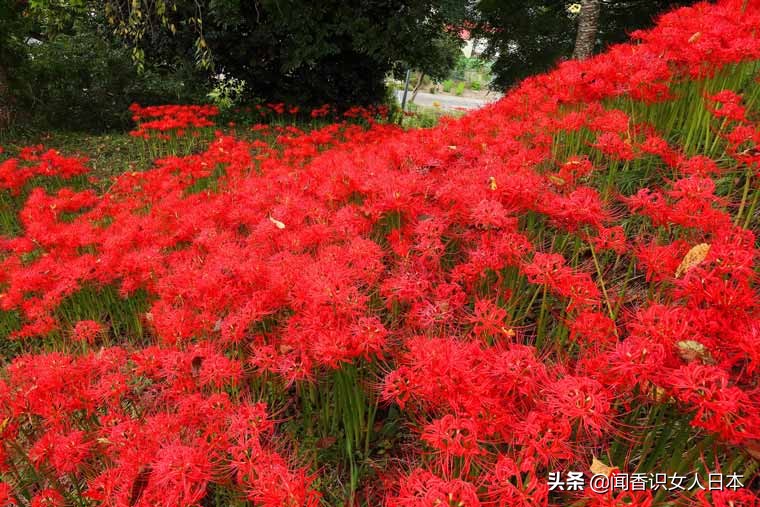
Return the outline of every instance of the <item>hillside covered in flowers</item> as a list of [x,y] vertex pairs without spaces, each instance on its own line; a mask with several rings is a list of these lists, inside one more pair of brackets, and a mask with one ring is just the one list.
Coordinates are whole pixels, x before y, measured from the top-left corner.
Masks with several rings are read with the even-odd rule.
[[[408,130],[378,120],[378,111],[350,110],[345,120],[310,129],[249,124],[245,137],[215,126],[213,106],[134,107],[136,142],[153,161],[150,169],[107,178],[89,170],[87,158],[37,146],[0,154],[0,449],[0,506],[359,506],[420,507],[689,505],[760,506],[760,302],[757,278],[760,172],[760,0],[720,0],[663,15],[655,28],[586,62],[565,61],[555,71],[526,80],[497,103],[430,129]],[[646,487],[591,491],[591,476],[645,479]],[[583,478],[583,489],[556,482],[575,471]],[[707,480],[718,476],[741,481],[712,489]],[[681,488],[669,486],[678,475],[689,477]]]

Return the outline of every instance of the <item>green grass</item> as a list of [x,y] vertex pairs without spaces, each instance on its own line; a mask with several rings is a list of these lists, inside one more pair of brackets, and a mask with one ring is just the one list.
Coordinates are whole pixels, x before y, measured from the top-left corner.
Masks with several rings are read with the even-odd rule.
[[13,155],[21,148],[27,146],[41,144],[48,148],[55,149],[67,155],[80,155],[89,158],[89,165],[97,176],[114,176],[129,171],[143,170],[149,168],[149,161],[138,155],[141,150],[140,143],[126,132],[97,133],[77,132],[56,130],[52,131],[32,133],[26,132],[10,137],[6,135],[5,139],[0,139],[0,143],[6,151],[0,157]]
[[403,118],[402,127],[409,129],[422,128],[429,128],[434,126],[439,122],[442,117],[460,117],[464,115],[465,111],[452,110],[448,110],[438,107],[431,107],[423,106],[408,102],[407,111],[412,114]]

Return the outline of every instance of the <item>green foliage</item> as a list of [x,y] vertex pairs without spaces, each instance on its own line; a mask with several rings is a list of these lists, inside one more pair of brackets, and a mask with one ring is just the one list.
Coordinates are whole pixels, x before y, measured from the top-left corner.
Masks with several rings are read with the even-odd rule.
[[459,58],[462,56],[461,51],[461,40],[445,34],[434,39],[431,43],[427,51],[417,55],[411,65],[425,74],[435,81],[439,81],[446,78],[456,66]]
[[416,104],[408,104],[408,114],[403,118],[402,126],[407,129],[424,128],[430,128],[437,125],[441,118],[446,117],[459,117],[465,114],[461,111],[456,111],[444,110],[438,107],[434,107],[420,106]]
[[465,72],[472,71],[480,73],[486,73],[490,72],[491,63],[487,60],[477,57],[468,57],[463,54],[460,54],[455,65],[454,72],[458,75],[464,76]]
[[446,93],[450,93],[453,87],[453,81],[449,79],[446,79],[448,80],[443,81],[442,86],[443,91]]
[[14,84],[18,82],[17,76],[11,69],[21,64],[25,58],[25,52],[24,35],[28,30],[30,26],[29,20],[23,16],[22,3],[12,0],[1,0],[0,5],[0,133],[7,130],[11,123],[16,109],[16,105],[10,92]]
[[[493,71],[495,78],[493,86],[498,89],[505,89],[521,79],[547,70],[562,60],[570,57],[575,43],[577,16],[570,13],[567,8],[572,2],[545,0],[479,0],[472,13],[478,25],[473,36],[485,38],[489,41],[486,57],[494,58]],[[632,30],[651,26],[658,13],[683,5],[693,4],[695,0],[602,0],[597,46],[598,50],[609,44],[625,41]]]
[[463,93],[465,88],[465,83],[463,82],[459,82],[461,83],[458,83],[455,90],[455,94],[460,97]]
[[167,65],[163,70],[150,65],[140,75],[133,64],[130,52],[127,48],[112,41],[92,26],[77,23],[72,34],[59,34],[43,42],[28,47],[29,58],[15,70],[21,78],[15,88],[16,99],[27,113],[20,119],[39,127],[63,127],[73,130],[104,130],[128,128],[132,125],[128,107],[133,102],[145,104],[202,100],[201,82],[190,67],[176,69]]
[[236,0],[199,0],[195,3],[170,0],[104,0],[106,15],[119,34],[133,45],[136,59],[179,54],[197,61],[204,67],[246,81],[249,94],[270,101],[283,101],[308,105],[320,105],[326,102],[341,105],[364,104],[381,101],[384,94],[384,78],[391,71],[413,67],[435,76],[445,75],[454,63],[458,41],[456,34],[444,29],[447,25],[458,24],[464,16],[464,5],[458,0],[370,0],[313,2],[306,0],[240,2]]
[[573,48],[575,33],[574,20],[566,13],[564,2],[501,0],[481,0],[478,4],[478,12],[481,24],[478,36],[487,37],[489,41],[488,55],[495,57],[493,71],[496,76],[495,84],[503,88],[526,76],[540,72],[547,69],[563,56],[571,54]]
[[[215,86],[210,97],[223,108],[252,96],[271,102],[297,103],[305,106],[331,103],[340,107],[381,102],[384,94],[384,80],[387,75],[415,67],[435,80],[443,79],[456,64],[461,43],[456,32],[445,28],[460,25],[466,11],[462,2],[455,0],[372,0],[313,2],[304,0],[240,2],[236,0],[201,0],[190,2],[175,0],[37,0],[19,4],[6,19],[27,19],[26,25],[12,30],[20,41],[22,59],[29,51],[22,39],[32,32],[44,44],[34,48],[33,62],[24,68],[14,63],[14,73],[22,73],[24,109],[34,111],[35,120],[55,126],[76,117],[76,128],[92,128],[84,118],[91,117],[97,128],[113,128],[127,122],[123,98],[143,103],[189,101],[188,96],[207,101],[206,93],[188,93],[189,81],[200,82],[186,67],[202,68],[206,79],[221,73],[246,83],[245,90],[236,86]],[[177,68],[184,69],[181,77],[173,75]]]
[[0,66],[4,67],[8,66],[21,58],[23,54],[24,36],[30,25],[29,20],[25,18],[19,2],[15,2],[11,0],[5,0],[0,3]]
[[243,97],[246,86],[246,82],[242,80],[232,77],[228,77],[222,74],[215,77],[215,85],[207,95],[212,104],[216,105],[222,111],[227,110],[240,103]]
[[140,315],[149,309],[147,292],[140,290],[128,297],[122,297],[113,286],[98,287],[92,286],[86,286],[65,298],[57,309],[56,314],[58,321],[69,327],[73,326],[77,321],[90,319],[102,322],[109,322],[111,337],[116,341],[126,336],[141,342],[144,335]]
[[462,54],[460,54],[456,64],[452,70],[449,77],[453,80],[468,82],[472,90],[480,90],[483,82],[490,82],[492,78],[491,71],[491,62],[479,57],[467,57]]

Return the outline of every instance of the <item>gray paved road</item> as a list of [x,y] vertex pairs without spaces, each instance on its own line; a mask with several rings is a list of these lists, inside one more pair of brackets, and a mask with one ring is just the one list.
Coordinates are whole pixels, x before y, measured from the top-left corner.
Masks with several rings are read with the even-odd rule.
[[[432,94],[424,92],[418,92],[416,97],[414,103],[421,106],[432,107],[435,101],[444,109],[477,109],[488,103],[498,100],[501,96],[495,93],[490,95],[485,99],[466,97],[462,97],[440,94]],[[397,92],[397,96],[400,104],[403,94],[403,90]],[[411,92],[408,97],[411,98]]]

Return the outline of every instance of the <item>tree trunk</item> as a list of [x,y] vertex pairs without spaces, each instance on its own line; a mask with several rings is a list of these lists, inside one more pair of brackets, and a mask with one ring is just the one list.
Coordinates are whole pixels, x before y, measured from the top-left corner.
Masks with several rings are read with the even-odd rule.
[[420,72],[420,75],[418,80],[413,90],[412,96],[411,97],[410,102],[414,102],[414,101],[419,90],[422,84],[425,74],[424,72]]
[[597,35],[599,18],[601,7],[600,0],[582,0],[578,23],[578,31],[573,56],[574,59],[582,60],[590,57],[593,53]]

